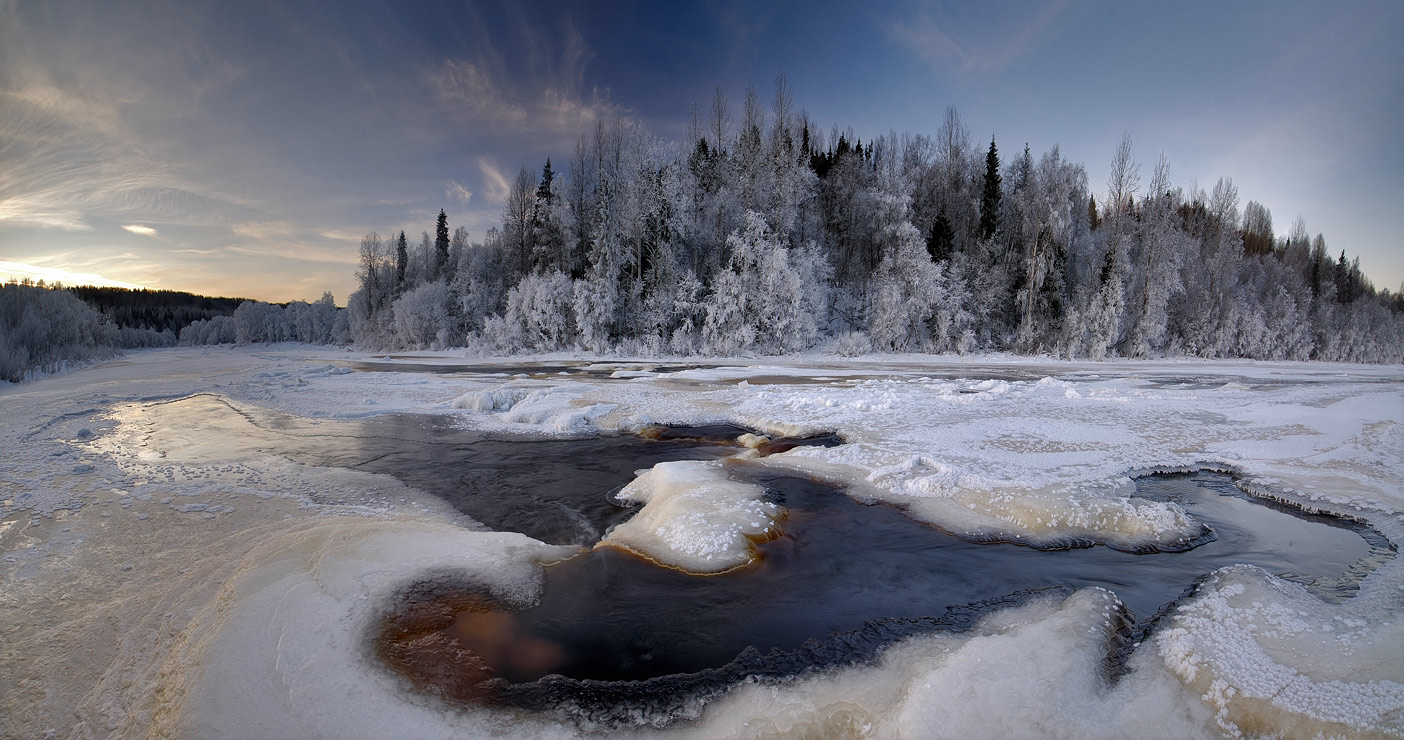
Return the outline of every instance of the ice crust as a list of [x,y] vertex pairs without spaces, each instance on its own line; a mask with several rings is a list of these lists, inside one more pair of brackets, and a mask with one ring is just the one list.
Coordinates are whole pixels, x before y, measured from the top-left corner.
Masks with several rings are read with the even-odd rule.
[[[1284,736],[1340,736],[1352,733],[1374,733],[1404,738],[1404,617],[1404,599],[1398,594],[1368,594],[1343,607],[1328,606],[1295,583],[1285,582],[1251,566],[1231,566],[1221,570],[1202,586],[1198,597],[1176,610],[1171,627],[1160,634],[1157,644],[1164,663],[1216,710],[1216,721],[1229,734],[1268,732]],[[1389,617],[1370,616],[1362,607],[1383,597]]]
[[[1235,472],[1244,490],[1366,521],[1397,545],[1404,537],[1404,368],[1282,363],[1063,363],[991,358],[883,358],[846,364],[819,358],[588,381],[344,371],[355,352],[289,348],[159,350],[0,391],[0,737],[148,737],[568,737],[580,731],[549,718],[497,710],[446,708],[409,690],[366,657],[361,633],[383,593],[430,570],[450,570],[520,594],[534,589],[536,561],[566,554],[516,535],[487,533],[386,477],[292,464],[248,449],[129,423],[115,410],[212,392],[232,416],[208,419],[205,436],[239,436],[237,411],[271,409],[330,422],[388,412],[449,413],[462,425],[492,431],[563,435],[627,432],[654,423],[735,423],[776,436],[836,430],[850,443],[832,449],[802,448],[754,461],[847,482],[856,496],[893,502],[956,533],[1050,543],[1088,538],[1123,544],[1174,542],[1186,525],[1175,506],[1133,498],[1132,474],[1208,467]],[[1335,604],[1254,568],[1231,568],[1212,575],[1131,658],[1132,672],[1113,685],[1101,673],[1114,599],[1097,589],[991,614],[972,632],[911,639],[891,646],[878,662],[775,684],[740,685],[691,722],[662,732],[701,737],[829,736],[1192,737],[1404,737],[1404,569],[1395,558],[1365,577],[1357,595]],[[690,503],[673,511],[705,528],[723,520]],[[671,498],[635,481],[649,499],[636,517]],[[679,491],[699,487],[711,472],[672,481]],[[709,547],[726,540],[723,527],[703,540]]]
[[696,574],[717,574],[745,565],[755,557],[754,542],[766,540],[783,511],[775,504],[764,500],[765,487],[731,479],[721,461],[678,461],[660,463],[642,473],[617,494],[619,500],[645,504],[639,512],[607,533],[599,544],[624,548],[663,564]]

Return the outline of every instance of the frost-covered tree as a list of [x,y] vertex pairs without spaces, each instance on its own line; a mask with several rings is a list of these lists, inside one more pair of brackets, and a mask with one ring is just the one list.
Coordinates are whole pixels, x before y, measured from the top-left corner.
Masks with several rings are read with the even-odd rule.
[[[1211,192],[1173,187],[1163,157],[1143,198],[1128,134],[1118,147],[1102,201],[1089,194],[1083,166],[1063,160],[1057,147],[1039,157],[1028,147],[1002,167],[993,136],[987,152],[973,146],[956,109],[948,108],[935,136],[891,132],[863,141],[852,128],[823,130],[796,107],[783,75],[768,111],[753,88],[735,113],[719,86],[707,114],[696,104],[683,142],[662,141],[637,122],[603,119],[578,140],[564,176],[547,161],[539,179],[524,168],[509,189],[500,224],[474,245],[460,228],[445,245],[446,216],[415,245],[382,242],[372,231],[362,242],[356,290],[345,313],[352,338],[363,347],[390,348],[476,343],[501,351],[575,348],[586,352],[687,353],[782,352],[821,344],[837,351],[1010,351],[1091,357],[1188,355],[1301,359],[1401,358],[1404,298],[1371,286],[1356,259],[1328,251],[1321,235],[1310,240],[1300,219],[1284,237],[1274,236],[1268,208],[1251,200],[1240,213],[1237,189],[1225,178]],[[295,302],[263,324],[245,322],[243,338],[302,339],[324,331],[311,328],[316,306]],[[190,335],[221,336],[226,325],[209,322]]]
[[395,288],[397,292],[404,289],[406,277],[406,273],[409,262],[407,241],[405,232],[401,230],[396,243],[396,275]]
[[530,274],[509,291],[505,313],[501,317],[489,319],[485,335],[490,342],[503,349],[530,349],[550,351],[566,348],[576,335],[574,316],[574,288],[569,276],[557,271]]
[[1133,197],[1139,186],[1139,165],[1131,157],[1131,138],[1129,133],[1124,135],[1112,162],[1107,185],[1107,214],[1103,231],[1107,239],[1096,293],[1088,305],[1086,316],[1088,335],[1086,348],[1088,355],[1095,359],[1101,359],[1115,351],[1125,334],[1125,281],[1128,273],[1127,230],[1133,219]]
[[768,353],[796,351],[808,345],[818,335],[813,315],[805,313],[805,276],[790,261],[789,250],[779,241],[766,223],[762,214],[747,211],[744,229],[729,236],[727,242],[730,255],[727,266],[714,276],[711,295],[706,304],[702,335],[704,351],[717,354],[734,354],[741,351]]
[[1168,308],[1171,297],[1180,290],[1180,272],[1187,243],[1174,221],[1178,203],[1170,188],[1168,159],[1162,154],[1142,205],[1136,244],[1138,254],[1136,278],[1133,282],[1136,290],[1131,333],[1126,350],[1129,356],[1144,357],[1161,352],[1165,346],[1168,329]]
[[449,309],[451,296],[448,284],[442,280],[421,285],[405,293],[393,304],[393,319],[398,346],[408,349],[440,349],[448,345],[454,329],[454,324]]

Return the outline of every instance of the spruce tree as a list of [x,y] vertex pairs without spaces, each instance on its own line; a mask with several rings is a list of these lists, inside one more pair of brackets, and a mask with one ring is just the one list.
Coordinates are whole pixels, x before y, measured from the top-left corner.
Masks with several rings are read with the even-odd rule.
[[554,175],[549,157],[547,159],[543,168],[541,181],[537,190],[536,196],[538,204],[549,204],[553,199],[554,195],[552,186]]
[[402,230],[399,235],[397,243],[396,254],[396,284],[397,290],[403,289],[408,263],[407,241],[405,232]]
[[986,172],[984,178],[980,209],[979,232],[981,239],[991,239],[997,231],[998,221],[998,212],[1002,196],[1001,187],[1000,163],[994,137],[992,136],[991,142],[986,158]]
[[943,209],[935,221],[927,240],[927,250],[933,262],[939,262],[950,257],[954,250],[954,232]]
[[450,241],[446,212],[442,208],[437,220],[435,244],[435,273],[436,277],[444,275],[448,262]]

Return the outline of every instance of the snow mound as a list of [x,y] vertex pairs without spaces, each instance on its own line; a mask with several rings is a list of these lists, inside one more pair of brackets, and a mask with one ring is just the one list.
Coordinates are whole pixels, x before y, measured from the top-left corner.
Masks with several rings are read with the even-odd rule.
[[528,395],[528,389],[504,387],[490,390],[468,392],[454,399],[450,404],[452,408],[479,411],[504,411],[509,410]]
[[599,545],[620,547],[666,565],[697,574],[716,574],[745,565],[755,557],[754,541],[767,539],[783,509],[764,500],[764,487],[730,479],[720,461],[679,461],[661,463],[642,473],[618,494],[618,499],[645,503],[643,509],[608,533]]

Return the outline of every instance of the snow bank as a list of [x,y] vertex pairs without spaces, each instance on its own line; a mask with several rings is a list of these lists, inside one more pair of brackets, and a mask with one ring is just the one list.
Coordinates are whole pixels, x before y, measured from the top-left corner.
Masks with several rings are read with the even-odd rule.
[[[737,423],[792,434],[835,429],[850,443],[839,447],[797,449],[773,463],[841,479],[866,497],[906,507],[914,516],[973,539],[1009,540],[1043,546],[1098,542],[1129,549],[1179,549],[1201,535],[1200,525],[1172,503],[1137,500],[1128,471],[1140,469],[1195,469],[1203,463],[1262,479],[1270,487],[1295,491],[1354,507],[1396,509],[1404,502],[1398,476],[1361,475],[1350,460],[1368,460],[1386,470],[1404,449],[1397,418],[1404,418],[1404,403],[1398,390],[1365,382],[1349,391],[1332,384],[1244,385],[1171,384],[1133,377],[1047,378],[1035,381],[943,380],[920,376],[865,380],[848,386],[778,386],[731,391]],[[1349,478],[1347,488],[1317,485],[1326,466],[1337,479]]]
[[784,513],[777,505],[763,500],[765,492],[762,486],[733,480],[728,477],[724,464],[718,461],[679,461],[661,463],[644,472],[617,494],[619,500],[644,503],[644,507],[631,518],[615,527],[600,541],[600,546],[615,546],[637,553],[662,564],[699,574],[716,574],[745,565],[755,557],[754,543],[769,538],[776,521]]
[[[158,684],[149,688],[159,699],[149,731],[153,737],[218,738],[227,736],[377,738],[412,735],[426,738],[529,733],[534,722],[520,723],[491,710],[446,709],[406,691],[405,685],[367,654],[366,634],[383,603],[402,585],[427,573],[449,573],[478,582],[514,601],[532,601],[541,581],[538,563],[572,556],[577,548],[544,545],[518,534],[471,532],[445,525],[330,519],[268,535],[233,568],[235,575],[186,629],[191,639],[166,661]],[[555,734],[572,734],[559,727]]]
[[1137,660],[1134,671],[1112,687],[1103,678],[1103,662],[1118,619],[1118,603],[1109,592],[1090,588],[1063,600],[1049,597],[1021,607],[988,614],[971,632],[915,637],[888,648],[879,661],[783,685],[744,685],[708,707],[698,724],[678,730],[680,735],[703,738],[816,737],[929,738],[934,737],[1073,738],[1212,738],[1210,713],[1195,697],[1184,694],[1174,676],[1150,661]]

